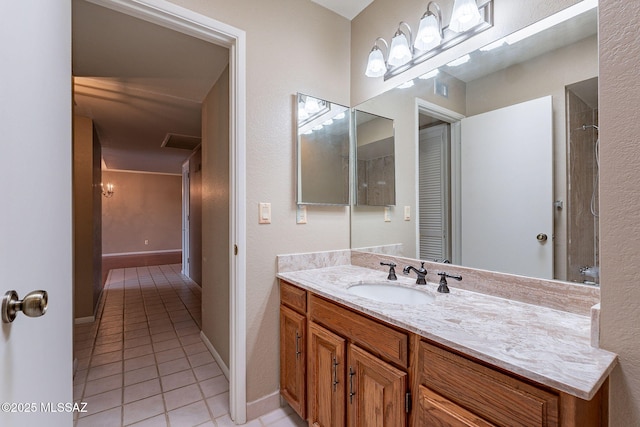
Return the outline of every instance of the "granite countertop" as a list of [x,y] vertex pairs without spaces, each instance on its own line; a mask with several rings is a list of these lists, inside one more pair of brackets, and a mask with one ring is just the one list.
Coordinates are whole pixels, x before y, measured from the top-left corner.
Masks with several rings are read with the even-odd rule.
[[[372,316],[455,350],[539,383],[589,401],[594,396],[617,362],[616,354],[590,346],[590,317],[455,288],[449,280],[450,294],[437,293],[437,284],[416,285],[414,272],[410,277],[398,275],[398,281],[388,281],[386,272],[350,265],[332,267],[278,273],[278,277],[316,294]],[[386,283],[418,289],[433,296],[435,301],[422,305],[409,305],[381,302],[353,295],[347,291],[349,286],[363,282]]]

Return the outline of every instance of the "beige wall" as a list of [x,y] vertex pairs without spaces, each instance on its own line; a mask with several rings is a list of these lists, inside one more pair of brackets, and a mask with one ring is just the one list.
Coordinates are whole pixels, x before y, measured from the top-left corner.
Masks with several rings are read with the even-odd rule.
[[610,418],[612,427],[640,425],[640,289],[638,281],[640,262],[640,225],[638,213],[640,209],[640,169],[638,162],[640,155],[639,141],[640,131],[640,121],[638,105],[640,98],[640,67],[638,63],[640,56],[639,30],[640,24],[640,3],[609,0],[600,0],[599,30],[600,50],[599,110],[601,175],[600,181],[601,289],[602,310],[601,315],[601,346],[619,354],[619,365],[611,376]]
[[73,188],[74,274],[74,318],[83,318],[93,316],[102,289],[101,274],[101,241],[100,226],[101,222],[100,161],[100,144],[94,132],[93,123],[90,118],[79,116],[74,116],[73,141]]
[[[246,0],[242,2],[223,0],[171,0],[175,3],[238,28],[246,32],[247,57],[246,136],[247,196],[246,200],[247,222],[246,308],[247,312],[247,400],[251,402],[275,393],[279,387],[278,313],[279,295],[276,278],[276,254],[349,248],[349,216],[347,207],[308,207],[308,225],[296,224],[295,186],[294,111],[296,93],[301,92],[344,105],[349,105],[349,52],[350,22],[310,1],[290,0],[267,1],[261,0]],[[272,206],[272,224],[258,224],[258,202],[270,202]],[[223,262],[208,259],[209,264],[203,266],[204,270],[226,268]],[[209,215],[206,206],[203,215]]]
[[102,198],[102,247],[103,255],[175,250],[181,250],[182,206],[182,179],[180,175],[149,174],[107,170],[102,172],[102,184],[112,183],[114,187],[114,195],[110,198]]
[[228,267],[230,263],[229,208],[230,197],[229,189],[229,73],[228,67],[222,74],[204,101],[202,112],[203,133],[202,154],[202,304],[202,330],[228,367],[230,354],[229,329],[229,284],[230,276]]

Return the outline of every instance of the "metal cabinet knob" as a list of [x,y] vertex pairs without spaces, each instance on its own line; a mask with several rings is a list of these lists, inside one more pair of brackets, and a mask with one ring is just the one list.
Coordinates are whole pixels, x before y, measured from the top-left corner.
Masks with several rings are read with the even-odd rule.
[[21,311],[28,317],[38,317],[44,315],[47,309],[48,301],[48,295],[46,291],[40,290],[33,291],[28,294],[20,301],[16,290],[11,290],[6,293],[3,298],[1,311],[3,323],[12,323],[18,312]]
[[548,238],[546,234],[542,233],[541,233],[536,236],[536,237],[539,242],[543,242],[547,241]]

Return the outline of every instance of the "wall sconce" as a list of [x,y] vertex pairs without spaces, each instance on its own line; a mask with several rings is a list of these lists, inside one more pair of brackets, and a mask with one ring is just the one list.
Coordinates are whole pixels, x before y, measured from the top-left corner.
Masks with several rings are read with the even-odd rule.
[[114,194],[114,185],[111,183],[107,183],[105,189],[105,187],[101,182],[102,195],[107,198],[109,198],[113,196]]
[[[484,31],[493,26],[493,0],[477,0],[482,3],[477,5],[476,0],[455,0],[453,8],[451,21],[447,27],[443,27],[441,9],[436,2],[430,1],[427,5],[427,9],[420,20],[418,31],[413,44],[411,40],[412,35],[410,26],[406,22],[401,21],[391,41],[390,48],[384,39],[378,37],[375,42],[369,54],[365,75],[369,77],[382,77],[386,80],[405,71],[410,68]],[[388,48],[388,58],[386,63],[378,44],[381,39]],[[409,37],[402,30],[403,24],[408,31]]]

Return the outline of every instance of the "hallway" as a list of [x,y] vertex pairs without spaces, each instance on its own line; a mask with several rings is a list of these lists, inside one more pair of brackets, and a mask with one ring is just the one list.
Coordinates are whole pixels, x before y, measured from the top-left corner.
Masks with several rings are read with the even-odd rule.
[[[74,401],[87,403],[87,413],[76,414],[75,426],[151,426],[155,427],[228,426],[234,425],[229,416],[229,383],[200,337],[201,289],[180,273],[180,264],[116,269],[110,271],[98,309],[97,319],[94,323],[76,325],[74,332],[74,356],[79,361],[74,381]],[[253,427],[292,427],[306,425],[285,406],[245,425]]]

